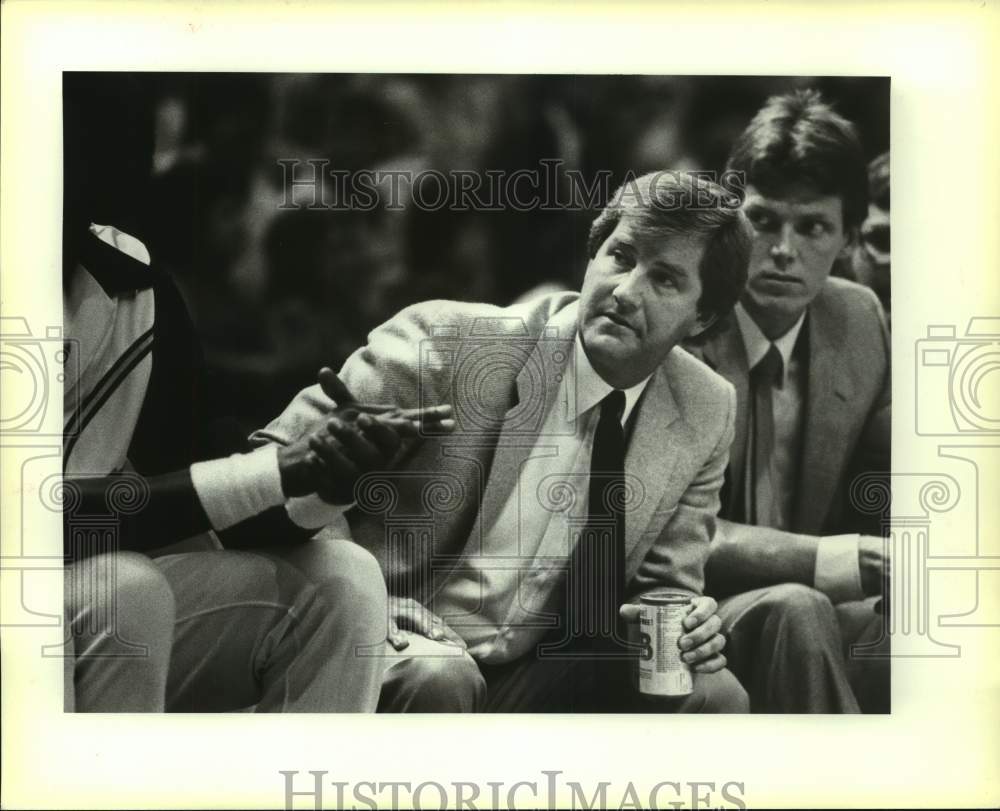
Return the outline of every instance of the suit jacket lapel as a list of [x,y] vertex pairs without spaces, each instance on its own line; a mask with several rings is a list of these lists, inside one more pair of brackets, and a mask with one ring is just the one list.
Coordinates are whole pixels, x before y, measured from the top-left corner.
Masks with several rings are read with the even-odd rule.
[[654,518],[654,513],[668,489],[677,459],[687,452],[687,445],[681,431],[677,431],[679,413],[664,367],[660,367],[648,383],[641,400],[636,406],[637,414],[631,431],[625,459],[626,484],[640,488],[642,499],[634,508],[626,510],[626,574],[631,579],[642,558],[633,552],[646,553],[640,546],[640,539]]
[[803,428],[803,446],[798,490],[795,498],[792,530],[814,534],[821,533],[846,457],[845,437],[850,416],[848,406],[853,393],[853,386],[846,361],[842,353],[847,344],[844,333],[845,317],[814,302],[808,312],[806,325],[808,344],[808,382]]
[[[732,502],[742,491],[745,468],[749,425],[749,365],[745,348],[735,319],[730,315],[726,327],[710,342],[704,347],[701,354],[708,365],[733,385],[736,391],[737,405],[734,440],[731,447],[728,471],[728,501]],[[723,504],[722,514],[727,514],[732,504]]]
[[474,538],[495,522],[518,481],[521,467],[537,443],[540,429],[548,410],[558,395],[566,366],[573,361],[577,306],[572,303],[554,316],[528,354],[524,365],[516,377],[511,392],[511,403],[503,419],[496,442],[496,450],[483,495],[482,507],[474,529]]

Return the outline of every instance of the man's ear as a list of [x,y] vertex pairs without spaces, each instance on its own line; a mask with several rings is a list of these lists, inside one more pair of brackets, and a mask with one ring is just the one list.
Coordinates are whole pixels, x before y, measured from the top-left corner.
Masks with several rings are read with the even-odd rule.
[[714,313],[706,318],[700,316],[689,331],[687,335],[687,339],[693,339],[697,338],[703,334],[713,326],[717,322],[719,317],[718,313]]

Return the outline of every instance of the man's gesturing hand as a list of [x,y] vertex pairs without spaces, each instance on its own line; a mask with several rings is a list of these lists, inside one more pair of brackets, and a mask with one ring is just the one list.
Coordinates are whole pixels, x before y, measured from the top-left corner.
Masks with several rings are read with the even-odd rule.
[[328,367],[320,371],[320,385],[336,404],[321,424],[277,452],[284,496],[291,497],[316,493],[325,501],[336,504],[346,504],[352,501],[354,487],[359,477],[367,472],[390,469],[403,441],[419,436],[421,426],[435,425],[442,434],[455,430],[449,404],[421,409],[401,409],[390,406],[358,404],[340,379]]
[[451,405],[404,409],[391,404],[370,404],[357,401],[342,380],[328,366],[319,371],[318,381],[325,394],[336,403],[338,413],[349,420],[361,414],[366,414],[378,417],[379,422],[397,429],[406,438],[418,436],[421,430],[448,433],[455,428]]
[[467,645],[463,639],[435,614],[413,599],[395,596],[389,596],[389,622],[387,638],[390,644],[398,651],[405,649],[410,644],[401,630],[409,630],[431,639],[458,646],[464,649]]
[[[726,659],[722,652],[725,646],[725,638],[720,634],[721,620],[716,613],[718,604],[711,596],[692,597],[692,603],[688,614],[683,621],[685,632],[677,642],[683,652],[681,657],[695,672],[710,673],[723,669],[726,664]],[[639,622],[640,606],[633,604],[627,604],[620,607],[621,617],[627,622]]]

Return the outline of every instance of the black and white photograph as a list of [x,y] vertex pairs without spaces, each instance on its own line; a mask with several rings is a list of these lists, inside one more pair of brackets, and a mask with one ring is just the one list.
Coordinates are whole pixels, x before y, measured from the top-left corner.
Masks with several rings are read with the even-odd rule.
[[5,4],[0,306],[0,452],[3,456],[2,685],[4,807],[514,808],[991,807],[998,801],[1000,575],[994,488],[1000,476],[998,244],[988,236],[1000,206],[989,46],[1000,32],[996,6],[885,10],[731,2],[723,8],[584,3],[574,11],[389,3],[58,4]]
[[[816,77],[69,73],[63,74],[65,339],[73,370],[64,387],[67,604],[76,664],[66,677],[67,708],[101,711],[883,713],[891,710],[885,587],[890,567],[879,514],[865,514],[856,492],[890,469],[888,79]],[[142,645],[147,657],[109,656]],[[112,529],[94,532],[100,514]]]

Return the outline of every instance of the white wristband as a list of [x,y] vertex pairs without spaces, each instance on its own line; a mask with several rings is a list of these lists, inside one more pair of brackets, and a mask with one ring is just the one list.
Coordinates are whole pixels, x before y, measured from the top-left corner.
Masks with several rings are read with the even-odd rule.
[[860,536],[856,534],[821,537],[818,544],[814,575],[815,588],[827,595],[834,604],[863,599],[865,595],[862,587],[859,558],[859,546]]
[[223,530],[284,502],[277,456],[277,445],[270,444],[246,454],[237,454],[227,457],[193,464],[189,470],[198,497],[214,529]]
[[307,496],[291,498],[286,502],[286,510],[291,520],[298,526],[305,529],[319,529],[326,526],[341,517],[353,504],[336,505],[323,501],[316,493]]

